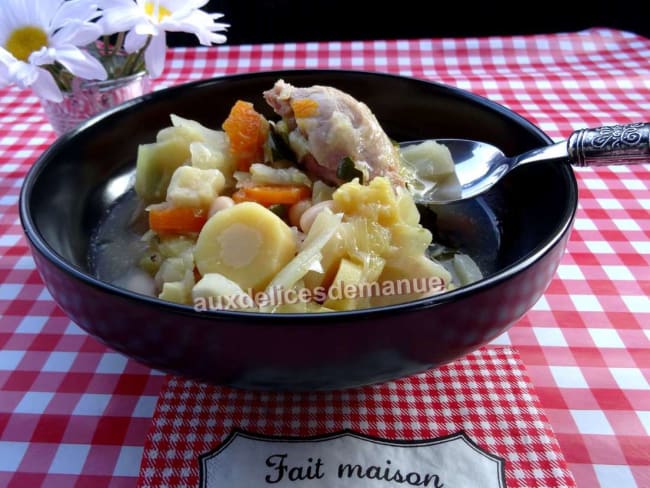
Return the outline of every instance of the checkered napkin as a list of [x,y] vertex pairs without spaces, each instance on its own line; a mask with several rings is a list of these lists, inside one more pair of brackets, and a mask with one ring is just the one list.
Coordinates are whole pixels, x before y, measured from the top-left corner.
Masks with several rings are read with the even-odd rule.
[[[235,432],[244,431],[266,437],[310,438],[343,431],[398,442],[439,438],[462,433],[481,450],[502,459],[506,485],[510,487],[575,487],[573,477],[568,470],[556,440],[516,352],[508,347],[487,347],[446,366],[418,375],[378,385],[332,392],[296,393],[255,392],[207,385],[171,376],[161,391],[145,446],[138,487],[199,487],[201,458],[218,448]],[[292,486],[311,486],[307,480],[304,485],[296,481]]]

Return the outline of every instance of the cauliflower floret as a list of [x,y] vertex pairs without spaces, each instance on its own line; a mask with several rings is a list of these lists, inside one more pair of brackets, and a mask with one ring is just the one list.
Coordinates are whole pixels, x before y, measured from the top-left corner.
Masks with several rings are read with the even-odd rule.
[[212,202],[219,194],[225,185],[225,179],[223,174],[217,169],[202,169],[189,166],[181,166],[174,171],[167,192],[167,201],[173,205],[180,207],[209,208]]

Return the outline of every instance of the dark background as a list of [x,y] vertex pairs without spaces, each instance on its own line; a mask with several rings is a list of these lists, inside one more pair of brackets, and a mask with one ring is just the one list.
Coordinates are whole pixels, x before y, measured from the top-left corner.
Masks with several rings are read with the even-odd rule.
[[[647,0],[614,1],[594,0],[589,2],[565,0],[532,1],[528,0],[486,0],[480,1],[447,0],[443,1],[388,0],[384,2],[344,0],[210,0],[203,10],[223,13],[222,22],[231,24],[227,32],[228,44],[266,43],[270,42],[426,38],[527,34],[575,31],[593,27],[607,27],[634,32],[650,38],[650,25],[649,4]],[[197,45],[196,37],[187,34],[173,33],[169,35],[169,45]]]

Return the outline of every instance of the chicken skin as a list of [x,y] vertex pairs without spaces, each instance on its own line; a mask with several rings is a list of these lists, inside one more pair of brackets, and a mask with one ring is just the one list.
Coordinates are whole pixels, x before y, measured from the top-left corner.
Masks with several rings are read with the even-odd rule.
[[341,177],[340,166],[342,161],[347,160],[355,165],[353,170],[361,176],[364,182],[370,181],[376,176],[386,176],[395,186],[403,186],[404,182],[400,174],[401,165],[399,151],[386,134],[369,108],[363,103],[336,88],[316,85],[309,87],[296,87],[279,79],[273,88],[264,92],[264,97],[267,102],[287,125],[289,144],[307,170],[326,182],[338,186],[346,181]]

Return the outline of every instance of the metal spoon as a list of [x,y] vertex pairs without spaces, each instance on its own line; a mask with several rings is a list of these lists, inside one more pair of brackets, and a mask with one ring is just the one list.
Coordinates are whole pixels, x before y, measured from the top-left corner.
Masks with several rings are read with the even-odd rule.
[[[487,143],[472,140],[458,139],[436,139],[437,142],[447,146],[451,153],[456,173],[442,181],[433,183],[418,181],[417,185],[410,185],[416,203],[425,204],[442,204],[474,197],[488,190],[510,171],[520,166],[540,162],[567,163],[579,167],[619,164],[650,163],[650,122],[582,129],[573,132],[567,140],[528,151],[517,156],[506,157],[501,150]],[[412,141],[399,144],[401,147],[424,141]]]

